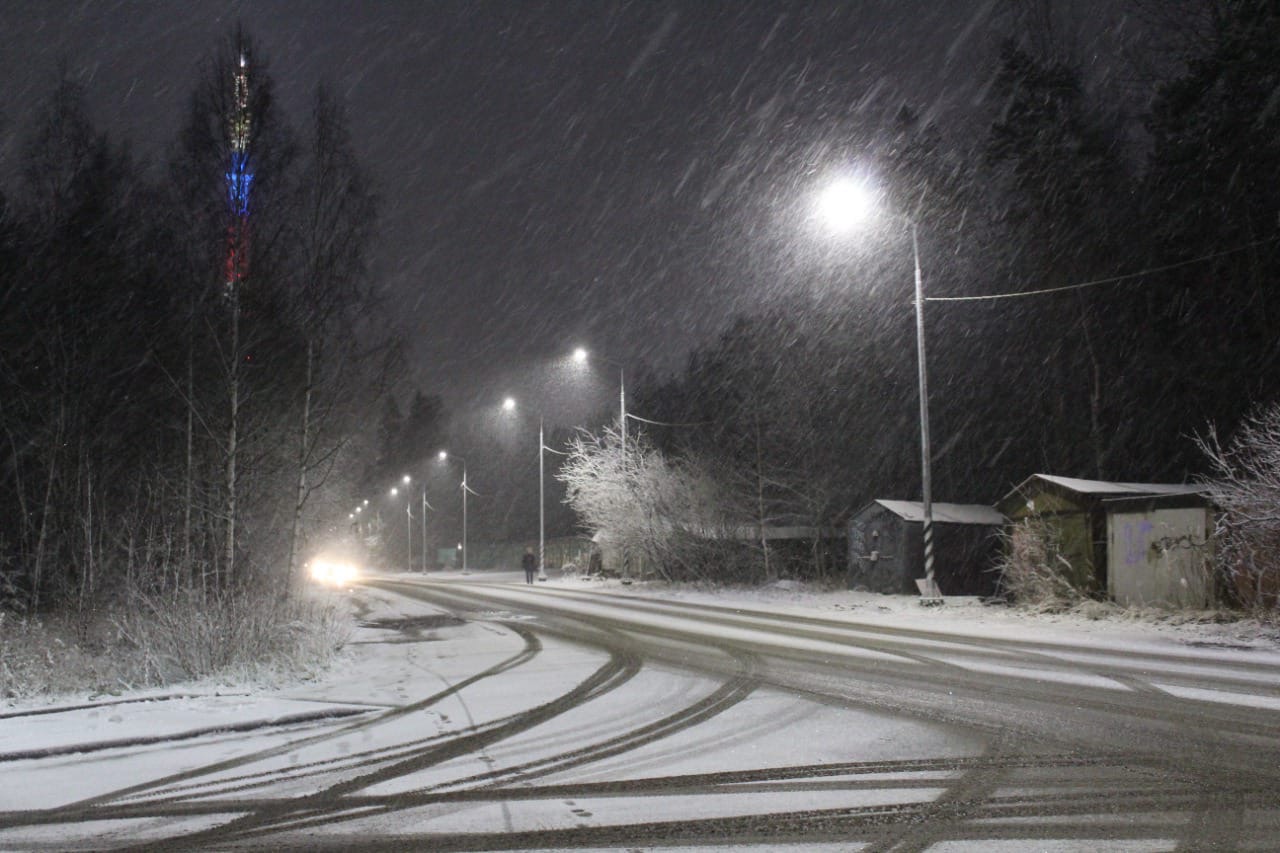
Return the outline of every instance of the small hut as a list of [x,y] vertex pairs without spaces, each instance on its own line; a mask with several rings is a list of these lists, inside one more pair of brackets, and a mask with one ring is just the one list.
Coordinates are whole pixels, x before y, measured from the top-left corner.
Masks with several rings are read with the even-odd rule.
[[[922,534],[924,514],[922,502],[879,499],[874,501],[853,516],[848,527],[849,562],[848,587],[892,594],[917,594],[916,580],[925,576]],[[931,506],[933,519],[935,580],[944,595],[994,595],[997,579],[991,568],[998,549],[998,533],[1005,520],[996,509],[986,505],[935,503]]]
[[[1056,538],[1059,552],[1070,566],[1067,580],[1080,589],[1102,592],[1110,589],[1108,577],[1108,518],[1113,510],[1132,510],[1133,504],[1120,503],[1121,499],[1150,498],[1190,500],[1204,508],[1208,504],[1201,495],[1204,487],[1193,485],[1095,481],[1036,473],[1025,480],[997,504],[997,509],[1013,523],[1033,518],[1046,522]],[[1178,500],[1165,507],[1170,510],[1183,508]]]

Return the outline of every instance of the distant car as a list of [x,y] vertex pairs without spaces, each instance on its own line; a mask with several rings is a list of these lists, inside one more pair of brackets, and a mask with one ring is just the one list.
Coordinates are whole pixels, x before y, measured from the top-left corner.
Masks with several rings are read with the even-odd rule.
[[358,579],[360,572],[359,568],[352,562],[334,560],[330,558],[321,557],[310,561],[310,573],[313,580],[326,585],[337,586],[347,586]]

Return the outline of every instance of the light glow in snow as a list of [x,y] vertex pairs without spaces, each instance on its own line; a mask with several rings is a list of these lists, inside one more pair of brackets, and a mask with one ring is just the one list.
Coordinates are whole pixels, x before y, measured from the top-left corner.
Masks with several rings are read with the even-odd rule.
[[326,558],[318,558],[311,563],[310,572],[312,579],[322,584],[334,586],[344,586],[355,582],[359,576],[359,570],[357,566],[348,562],[336,561]]
[[819,198],[819,213],[823,221],[833,230],[842,232],[847,231],[867,221],[874,213],[876,206],[875,194],[865,183],[849,178],[843,178],[833,182],[822,193]]

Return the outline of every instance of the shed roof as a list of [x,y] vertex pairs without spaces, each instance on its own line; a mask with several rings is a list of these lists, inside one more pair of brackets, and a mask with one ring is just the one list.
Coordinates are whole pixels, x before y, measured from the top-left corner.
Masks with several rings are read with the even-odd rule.
[[1191,493],[1189,494],[1169,494],[1113,497],[1102,499],[1102,506],[1111,511],[1141,511],[1157,509],[1170,509],[1195,507],[1212,508],[1213,503],[1208,493]]
[[[974,504],[932,503],[931,508],[934,523],[1000,526],[1005,522],[1004,516],[991,506]],[[907,521],[923,522],[923,502],[878,499],[873,502]]]
[[1026,486],[1034,480],[1041,480],[1079,494],[1097,497],[1147,496],[1158,495],[1190,495],[1204,493],[1206,486],[1191,484],[1165,484],[1114,482],[1071,478],[1045,474],[1035,474],[1028,478],[1002,499],[1001,503],[1024,492]]

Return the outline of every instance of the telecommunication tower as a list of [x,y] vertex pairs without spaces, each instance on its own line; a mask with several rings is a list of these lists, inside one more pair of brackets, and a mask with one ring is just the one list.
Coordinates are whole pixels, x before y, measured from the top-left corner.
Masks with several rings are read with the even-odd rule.
[[246,56],[241,52],[233,79],[233,95],[230,112],[227,118],[231,148],[225,180],[230,217],[228,227],[225,277],[228,298],[237,295],[241,283],[248,273],[250,231],[249,227],[250,195],[253,179],[249,153],[251,114],[249,102],[249,70]]

